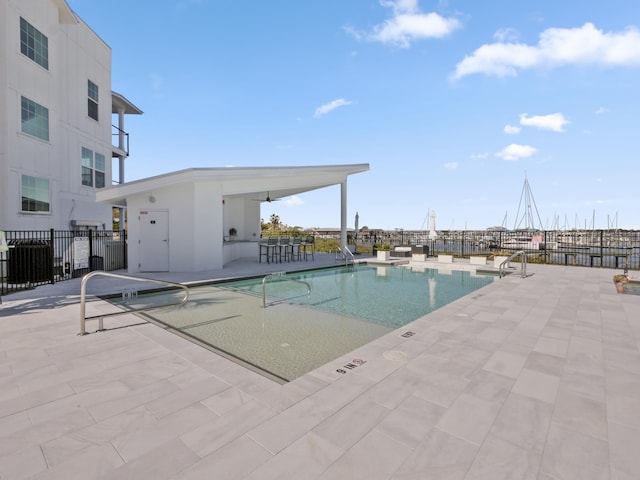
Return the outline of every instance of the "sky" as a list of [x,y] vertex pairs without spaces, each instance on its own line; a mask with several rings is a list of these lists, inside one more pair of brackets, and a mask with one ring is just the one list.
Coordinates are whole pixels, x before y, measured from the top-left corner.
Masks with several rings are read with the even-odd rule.
[[[368,163],[371,170],[348,177],[348,227],[353,228],[357,211],[360,227],[413,230],[429,228],[428,216],[435,211],[437,229],[484,229],[489,227],[562,229],[579,228],[640,228],[640,2],[625,0],[594,1],[424,0],[67,0],[69,6],[112,48],[112,88],[144,111],[143,116],[127,115],[124,128],[130,133],[130,156],[126,161],[126,181],[194,167],[334,165]],[[267,221],[274,212],[283,224],[308,228],[340,227],[340,186],[335,186],[261,205],[261,217]],[[525,179],[532,195],[525,195]]]

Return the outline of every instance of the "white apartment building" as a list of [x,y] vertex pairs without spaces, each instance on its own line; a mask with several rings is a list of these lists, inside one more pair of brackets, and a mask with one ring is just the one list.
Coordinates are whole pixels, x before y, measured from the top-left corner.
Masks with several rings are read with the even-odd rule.
[[[119,181],[124,181],[124,160],[128,154],[128,138],[124,130],[124,114],[142,114],[138,108],[121,95],[111,91],[111,48],[75,14],[64,0],[0,0],[0,230],[72,230],[90,228],[111,230],[112,226],[112,207],[95,202],[96,192],[112,184],[112,158],[118,158]],[[112,126],[115,117],[117,126]]]

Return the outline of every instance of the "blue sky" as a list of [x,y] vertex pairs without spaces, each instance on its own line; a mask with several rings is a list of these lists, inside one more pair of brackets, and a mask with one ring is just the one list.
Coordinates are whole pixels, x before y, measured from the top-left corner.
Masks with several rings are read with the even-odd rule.
[[[348,185],[349,227],[358,211],[361,227],[426,229],[428,212],[435,210],[437,229],[481,229],[504,224],[509,228],[526,226],[521,198],[526,175],[543,228],[640,228],[640,115],[640,1],[616,0],[605,2],[552,1],[518,2],[511,0],[474,1],[380,0],[161,0],[68,0],[69,5],[112,49],[112,89],[126,96],[146,113],[125,118],[131,136],[131,155],[127,162],[127,181],[190,167],[318,165],[369,162],[371,171],[350,177]],[[276,212],[283,223],[305,227],[338,227],[340,220],[339,187],[331,187],[262,206],[263,219]]]

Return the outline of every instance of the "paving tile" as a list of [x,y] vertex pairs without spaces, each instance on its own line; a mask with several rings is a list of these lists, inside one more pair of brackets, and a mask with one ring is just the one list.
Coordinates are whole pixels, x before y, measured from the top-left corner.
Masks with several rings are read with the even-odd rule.
[[562,427],[552,422],[550,427],[541,465],[541,472],[555,479],[579,479],[583,480],[608,479],[610,469],[608,447],[605,441],[571,430]]
[[347,478],[351,480],[387,480],[391,475],[411,453],[411,449],[378,431],[374,430],[361,439],[357,444],[332,464],[324,473],[317,477],[320,480]]
[[201,418],[201,422],[196,422],[190,427],[179,434],[183,442],[202,457],[216,450],[272,416],[274,411],[252,399],[235,408],[230,410],[215,418]]
[[42,451],[38,445],[24,448],[10,454],[6,455],[0,457],[0,478],[12,479],[16,480],[29,478],[36,474],[47,469],[47,464],[43,456]]
[[592,400],[571,392],[560,391],[556,399],[556,403],[553,418],[553,422],[560,426],[607,441],[607,420],[606,407],[604,403]]
[[2,456],[46,442],[87,426],[95,423],[94,419],[83,409],[78,409],[78,411],[40,423],[36,425],[31,424],[25,428],[14,432],[8,435],[0,434],[0,456]]
[[542,456],[542,451],[529,450],[512,444],[499,438],[489,435],[480,449],[467,475],[464,480],[537,480]]
[[30,392],[28,394],[10,398],[0,402],[0,410],[2,416],[5,416],[32,409],[38,406],[46,405],[55,400],[69,397],[74,394],[73,390],[66,384],[57,385]]
[[204,423],[210,421],[212,415],[208,409],[202,405],[194,405],[160,419],[141,425],[134,429],[123,431],[111,440],[111,444],[115,447],[122,458],[128,462],[179,438],[183,435],[197,428]]
[[569,344],[569,340],[567,339],[550,338],[550,337],[541,336],[538,341],[534,347],[534,351],[563,358],[565,359]]
[[437,424],[437,428],[443,431],[477,445],[481,444],[492,425],[502,405],[502,402],[491,402],[469,394],[462,394],[444,414]]
[[[568,391],[585,397],[598,402],[605,402],[605,377],[600,375],[584,373],[575,371],[567,367],[564,371],[559,388],[559,392]],[[609,389],[608,384],[606,389]]]
[[331,415],[336,411],[314,395],[298,403],[277,415],[271,415],[271,418],[264,418],[260,423],[256,423],[248,433],[250,437],[273,454],[276,454],[290,445]]
[[573,336],[570,341],[567,353],[567,367],[573,371],[577,371],[583,373],[600,375],[604,375],[603,364],[603,358],[602,343],[596,339],[582,338]]
[[608,421],[640,430],[640,400],[638,396],[629,395],[607,392],[606,401]]
[[178,390],[146,403],[146,406],[158,419],[201,401],[225,390],[229,387],[227,384],[207,374],[208,378],[178,389]]
[[150,479],[157,480],[168,479],[197,463],[201,460],[193,451],[188,448],[179,440],[173,440],[139,457],[134,460],[112,470],[101,478],[101,480]]
[[554,403],[557,393],[559,382],[559,377],[538,372],[534,370],[523,369],[512,390],[512,392],[550,403]]
[[215,451],[180,473],[171,477],[177,480],[226,479],[242,479],[272,458],[271,454],[247,436],[241,436]]
[[111,445],[105,444],[106,445],[93,446],[84,450],[77,455],[72,457],[68,460],[31,477],[33,480],[45,480],[77,478],[78,472],[82,472],[82,478],[100,478],[123,464],[122,459]]
[[495,373],[483,370],[480,370],[472,376],[464,392],[465,393],[481,398],[491,402],[504,402],[511,390],[515,382],[514,379]]
[[559,377],[563,375],[565,364],[566,363],[564,358],[539,352],[533,351],[528,355],[524,368]]
[[475,458],[479,448],[478,446],[434,428],[424,441],[420,443],[400,466],[390,478],[392,480],[463,480]]
[[542,452],[544,447],[553,412],[553,405],[542,401],[512,393],[507,399],[497,416],[490,432],[493,436],[509,442],[526,450]]
[[[640,457],[638,454],[638,440],[640,437],[640,430],[623,425],[613,423],[609,423],[608,430],[609,450],[612,473],[612,478],[623,478],[636,479],[640,478]],[[613,474],[614,470],[617,474]]]
[[403,401],[384,418],[375,428],[386,435],[412,448],[425,438],[442,416],[446,410],[445,408],[415,396],[410,396]]
[[281,480],[312,479],[318,476],[340,457],[344,454],[344,450],[337,447],[332,443],[318,436],[314,432],[309,432],[252,472],[245,480]]
[[206,406],[218,415],[223,415],[228,412],[237,408],[246,403],[255,399],[254,397],[234,387],[230,387],[201,401],[202,404]]
[[171,394],[177,391],[177,386],[165,379],[142,387],[132,391],[128,389],[121,394],[102,402],[97,402],[88,406],[88,409],[94,417],[98,421],[134,408]]
[[407,398],[413,395],[415,387],[421,383],[419,375],[404,368],[395,372],[374,385],[363,395],[379,404],[393,410]]
[[492,372],[507,376],[513,378],[517,378],[528,357],[521,355],[519,355],[502,351],[496,351],[489,359],[482,369]]
[[312,430],[316,435],[326,440],[331,442],[343,450],[347,450],[356,443],[370,431],[389,414],[390,410],[384,406],[380,405],[365,397],[357,399],[337,412],[333,414],[323,421]]

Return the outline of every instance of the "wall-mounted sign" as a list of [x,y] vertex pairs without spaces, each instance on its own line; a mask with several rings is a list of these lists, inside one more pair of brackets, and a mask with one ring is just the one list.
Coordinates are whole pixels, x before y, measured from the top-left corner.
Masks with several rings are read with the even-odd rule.
[[79,269],[89,268],[89,237],[74,237],[73,251],[74,259],[74,269],[78,270]]

